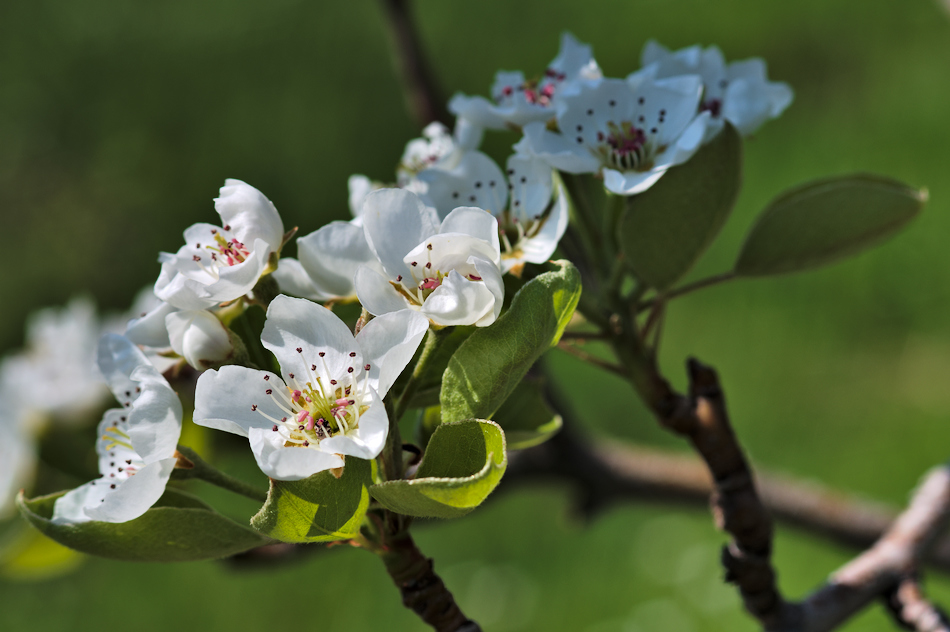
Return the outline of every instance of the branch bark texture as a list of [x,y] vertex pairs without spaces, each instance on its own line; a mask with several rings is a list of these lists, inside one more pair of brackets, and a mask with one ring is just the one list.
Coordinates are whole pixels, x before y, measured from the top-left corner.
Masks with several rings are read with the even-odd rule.
[[439,632],[481,632],[481,628],[462,613],[451,594],[439,576],[435,574],[432,560],[424,556],[416,546],[408,532],[404,532],[387,540],[386,545],[387,549],[381,556],[387,570],[401,593],[403,604],[414,612],[426,623]]

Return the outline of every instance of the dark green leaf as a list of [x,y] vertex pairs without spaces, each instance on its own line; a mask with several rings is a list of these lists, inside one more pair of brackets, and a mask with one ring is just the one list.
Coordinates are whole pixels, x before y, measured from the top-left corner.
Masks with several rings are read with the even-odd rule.
[[139,518],[123,523],[112,523],[93,521],[72,525],[52,524],[51,519],[56,499],[66,492],[61,492],[28,500],[22,494],[16,499],[20,512],[31,524],[51,539],[75,550],[103,557],[132,561],[189,561],[211,559],[228,556],[273,542],[258,533],[233,521],[218,513],[202,501],[182,491],[168,488],[155,505]]
[[267,501],[258,514],[252,518],[251,524],[254,528],[275,539],[287,542],[325,542],[351,539],[357,534],[369,503],[368,487],[372,482],[372,461],[347,456],[341,477],[337,478],[331,471],[323,471],[300,481],[282,481],[272,480]]
[[894,180],[874,175],[851,175],[810,183],[787,192],[772,202],[761,215],[747,238],[735,268],[739,276],[762,276],[792,272],[820,266],[857,253],[885,239],[899,230],[918,214],[927,198],[927,193]]
[[444,423],[477,418],[490,418],[507,398],[541,354],[557,343],[573,313],[581,293],[580,274],[569,261],[554,262],[560,269],[542,274],[529,282],[518,292],[508,311],[489,327],[478,329],[463,343],[452,357],[444,373],[441,392],[442,416]]
[[622,252],[637,277],[658,290],[665,290],[685,274],[712,242],[724,224],[736,201],[741,183],[742,141],[737,131],[728,123],[721,132],[684,164],[671,168],[661,179],[643,193],[627,198],[627,209],[620,218],[619,239]]
[[483,502],[498,484],[507,466],[507,457],[504,431],[492,421],[468,420],[454,423],[443,423],[437,427],[431,438],[415,478],[411,480],[395,480],[372,486],[369,493],[385,507],[400,514],[422,517],[451,518],[465,515]]
[[494,419],[504,430],[509,450],[518,450],[528,448],[546,441],[560,430],[562,423],[561,417],[550,410],[544,398],[539,381],[525,379],[517,387],[494,415]]

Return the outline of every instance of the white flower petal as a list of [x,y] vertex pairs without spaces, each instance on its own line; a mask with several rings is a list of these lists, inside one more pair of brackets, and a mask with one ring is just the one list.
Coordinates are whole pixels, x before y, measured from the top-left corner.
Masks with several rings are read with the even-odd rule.
[[257,189],[239,180],[227,179],[224,186],[220,188],[219,197],[215,199],[215,208],[221,217],[225,226],[230,226],[232,234],[245,244],[252,244],[258,239],[263,240],[271,251],[278,251],[281,245],[284,232],[282,221],[274,205]]
[[499,212],[505,208],[507,199],[504,174],[494,161],[486,155],[477,151],[460,152],[459,162],[450,170],[431,168],[420,172],[417,177],[418,181],[424,185],[420,187],[420,196],[425,203],[435,208],[441,218],[445,218],[452,209],[461,206],[474,206]]
[[549,260],[555,251],[559,242],[567,228],[569,216],[568,207],[568,199],[563,187],[559,185],[557,195],[553,206],[540,231],[533,237],[521,241],[519,245],[522,253],[521,260],[532,263],[543,263]]
[[290,257],[281,257],[278,262],[278,269],[272,273],[272,278],[277,281],[281,293],[317,301],[324,301],[332,297],[323,294],[313,282],[298,260]]
[[362,213],[362,207],[366,197],[370,192],[380,187],[366,176],[359,174],[353,174],[348,180],[348,201],[350,210],[353,217],[359,219]]
[[464,277],[453,269],[425,301],[421,310],[431,321],[441,326],[460,325],[468,325],[476,323],[486,315],[492,313],[497,299],[484,281],[473,281]]
[[524,136],[532,154],[536,155],[556,169],[574,174],[599,172],[600,162],[583,146],[578,146],[575,139],[569,139],[564,135],[554,133],[548,130],[543,123],[531,123],[524,127]]
[[298,256],[300,263],[319,292],[327,297],[350,298],[355,296],[353,277],[360,266],[380,267],[369,246],[363,228],[348,222],[335,221],[298,240]]
[[226,365],[217,370],[210,370],[202,373],[197,382],[195,396],[194,424],[248,437],[250,428],[262,428],[270,431],[275,419],[279,420],[290,415],[290,410],[286,400],[287,388],[280,377],[271,372],[255,370],[235,365]]
[[533,218],[546,210],[551,200],[553,188],[553,171],[550,165],[537,157],[515,154],[510,156],[507,162],[508,175],[511,188],[511,199],[510,209],[523,220]]
[[470,122],[475,127],[500,130],[506,127],[505,119],[496,110],[494,104],[480,96],[468,96],[457,92],[450,100],[448,106],[450,111],[457,116],[459,120],[463,119]]
[[364,266],[357,271],[354,281],[358,298],[364,309],[376,316],[402,310],[410,309],[409,302],[397,292],[388,280],[376,271]]
[[[440,234],[457,233],[470,236],[485,242],[491,247],[489,258],[497,264],[500,256],[499,251],[500,247],[499,243],[498,222],[492,214],[480,207],[459,207],[452,211],[443,221],[440,228]],[[503,187],[503,179],[498,185]]]
[[129,321],[125,334],[127,338],[136,344],[152,347],[167,348],[171,345],[164,318],[169,314],[178,310],[177,308],[165,302],[160,302],[158,306],[140,317]]
[[381,397],[385,397],[393,383],[410,361],[429,328],[429,320],[417,311],[405,310],[384,314],[373,319],[362,328],[356,338],[362,350],[364,361],[371,366],[366,381]]
[[284,447],[277,433],[258,428],[253,428],[248,432],[249,444],[259,467],[265,474],[274,479],[288,481],[301,480],[321,471],[344,466],[344,462],[341,457],[331,453],[309,448],[291,447]]
[[286,381],[292,384],[292,379],[288,379],[289,373],[293,373],[305,382],[312,373],[311,365],[316,364],[316,375],[327,375],[327,380],[342,375],[351,366],[362,367],[361,352],[349,328],[331,311],[310,301],[280,295],[271,302],[267,311],[267,319],[261,335],[262,344],[276,356]]
[[166,325],[172,349],[187,360],[189,365],[199,370],[204,370],[210,365],[224,360],[233,354],[234,350],[228,331],[214,315],[207,311],[186,310],[173,312],[166,316]]
[[320,444],[320,450],[330,453],[346,455],[366,459],[374,459],[382,450],[385,444],[389,429],[388,417],[384,407],[379,399],[373,396],[372,403],[365,413],[360,417],[357,431],[324,439]]
[[434,210],[429,208],[413,193],[398,189],[382,189],[369,194],[364,202],[363,221],[367,242],[389,276],[394,278],[400,275],[406,277],[411,276],[403,260],[405,254],[428,237],[438,232],[439,228],[438,218]]
[[603,169],[604,185],[607,190],[618,195],[633,195],[645,191],[662,177],[668,169],[664,168],[645,172],[629,171],[622,172],[611,169]]
[[[84,505],[84,513],[92,520],[114,523],[121,523],[140,517],[162,496],[177,459],[170,457],[149,464],[137,471],[135,475],[116,485],[112,490],[105,479],[99,479],[95,486],[106,491],[98,505],[94,502]],[[89,493],[85,498],[88,503],[101,493],[98,489],[95,493]]]

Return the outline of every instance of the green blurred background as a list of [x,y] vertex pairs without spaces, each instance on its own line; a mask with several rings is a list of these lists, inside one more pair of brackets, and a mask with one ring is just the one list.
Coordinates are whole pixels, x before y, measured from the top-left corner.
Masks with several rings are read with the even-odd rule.
[[[938,1],[823,0],[783,3],[748,0],[655,0],[596,2],[485,0],[464,3],[424,0],[417,5],[423,37],[446,93],[486,94],[497,68],[540,73],[553,56],[564,28],[591,44],[606,74],[622,77],[637,67],[642,43],[651,36],[672,47],[717,43],[730,59],[764,56],[773,78],[791,83],[797,95],[791,108],[746,143],[745,191],[723,235],[691,275],[695,278],[727,269],[756,213],[780,190],[811,178],[854,171],[878,171],[930,189],[931,201],[922,217],[896,239],[869,254],[819,272],[720,287],[677,301],[670,310],[661,362],[680,386],[684,356],[693,353],[721,370],[738,432],[755,463],[891,503],[902,503],[925,469],[950,455],[950,268],[947,257],[950,213],[950,15]],[[420,132],[405,112],[379,7],[371,0],[340,2],[201,0],[134,3],[113,0],[33,1],[0,5],[0,351],[18,347],[27,313],[85,291],[105,309],[121,310],[158,275],[157,251],[178,249],[181,231],[195,221],[216,221],[211,201],[225,177],[241,177],[274,200],[287,226],[299,225],[304,235],[329,220],[348,217],[346,179],[353,172],[389,180],[405,142]],[[505,494],[467,518],[418,529],[417,539],[469,614],[490,630],[666,631],[755,630],[717,568],[718,535],[705,512],[637,505],[618,508],[586,526],[569,518],[569,497],[559,488],[532,487]],[[73,574],[43,582],[0,580],[0,630],[96,630],[128,623],[138,630],[254,630],[286,625],[309,630],[419,630],[422,624],[402,606],[380,563],[365,552],[340,547],[290,566],[249,572],[225,563],[135,564],[89,559]],[[554,362],[562,387],[577,398],[592,431],[682,450],[680,442],[662,433],[620,382],[559,355]],[[775,555],[782,586],[790,598],[806,593],[851,554],[780,525]],[[847,630],[892,630],[892,625],[876,606],[848,625]],[[928,587],[936,598],[950,604],[950,580],[931,575]],[[490,136],[486,149],[502,160],[514,135]]]

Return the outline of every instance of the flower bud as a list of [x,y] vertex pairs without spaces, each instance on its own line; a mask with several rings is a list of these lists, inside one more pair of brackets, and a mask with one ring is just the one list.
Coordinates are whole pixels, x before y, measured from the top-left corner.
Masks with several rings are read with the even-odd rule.
[[214,315],[207,311],[197,310],[184,310],[168,314],[165,319],[169,337],[173,350],[184,358],[195,369],[202,370],[223,364],[234,354],[234,345],[227,329]]

